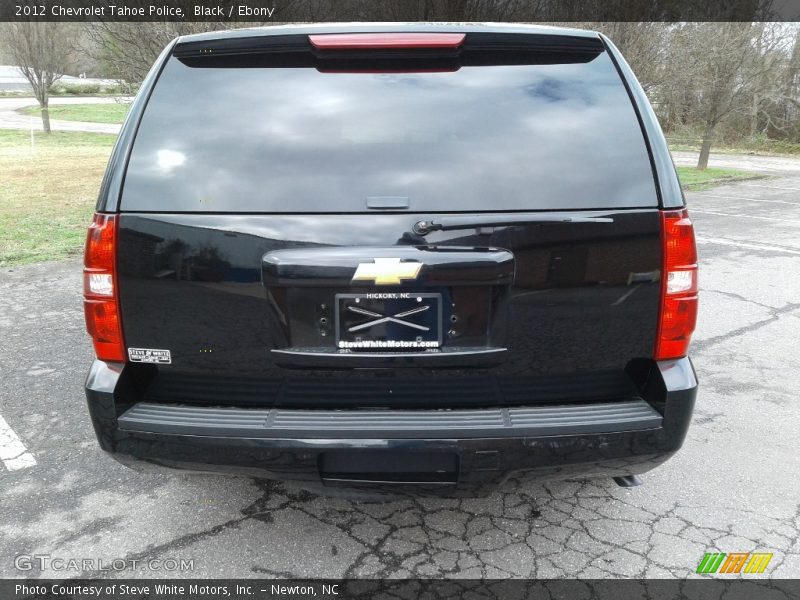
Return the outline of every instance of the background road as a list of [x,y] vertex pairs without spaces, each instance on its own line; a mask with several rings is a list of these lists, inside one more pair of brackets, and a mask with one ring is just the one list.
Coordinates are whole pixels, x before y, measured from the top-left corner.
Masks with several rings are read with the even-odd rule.
[[[711,153],[709,163],[709,167],[737,169],[778,176],[800,175],[800,160],[793,156],[766,156],[751,154],[735,154]],[[691,151],[671,151],[675,164],[681,166],[696,167],[698,160],[699,153]]]
[[[0,129],[17,129],[41,131],[43,128],[41,118],[37,116],[31,116],[20,113],[19,109],[30,106],[37,106],[36,99],[29,97],[9,97],[0,99]],[[81,131],[99,133],[117,134],[122,125],[114,124],[51,119],[51,130],[56,131]],[[125,97],[52,97],[49,102],[50,106],[70,104],[103,104],[130,100]]]
[[[33,459],[23,466],[4,455],[0,468],[0,577],[80,574],[14,570],[14,556],[40,553],[63,558],[115,559],[180,558],[194,560],[194,570],[186,576],[233,577],[288,575],[303,577],[380,576],[682,577],[691,575],[706,550],[775,552],[767,573],[778,578],[800,576],[800,455],[796,449],[800,426],[800,351],[800,173],[795,173],[687,194],[697,228],[701,258],[701,315],[692,353],[701,383],[695,418],[684,448],[662,468],[643,476],[644,486],[627,491],[607,480],[552,482],[523,485],[513,481],[489,498],[469,500],[406,499],[389,502],[359,502],[321,497],[273,483],[215,477],[139,475],[122,467],[98,450],[85,409],[82,384],[92,353],[82,325],[80,264],[76,260],[0,270],[0,414]],[[124,576],[161,576],[175,573],[124,570]],[[83,576],[107,575],[89,570]]]

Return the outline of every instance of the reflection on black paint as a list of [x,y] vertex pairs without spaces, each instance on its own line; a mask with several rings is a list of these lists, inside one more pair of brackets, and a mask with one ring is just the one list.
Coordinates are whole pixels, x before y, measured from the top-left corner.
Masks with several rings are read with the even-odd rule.
[[[120,290],[127,345],[134,347],[170,348],[174,357],[170,370],[283,376],[287,373],[271,362],[270,349],[294,344],[316,346],[331,344],[332,330],[320,338],[318,322],[325,315],[332,324],[333,313],[322,315],[320,304],[329,303],[333,293],[366,292],[369,288],[295,291],[287,295],[282,287],[266,288],[261,279],[262,257],[271,250],[331,247],[351,248],[356,254],[362,246],[394,246],[424,214],[334,215],[122,215],[120,228]],[[493,338],[506,340],[511,351],[502,365],[491,368],[492,373],[515,377],[621,369],[632,357],[650,357],[656,328],[659,292],[660,246],[658,210],[610,212],[611,223],[565,223],[484,228],[481,233],[460,231],[434,232],[424,238],[432,246],[486,247],[505,248],[514,254],[515,272],[508,303],[508,315],[491,325]],[[460,321],[449,325],[458,333],[452,342],[467,346],[486,343],[487,312],[478,308],[489,304],[489,285],[481,290],[453,287],[450,291]],[[631,289],[631,275],[652,273],[653,279],[637,279],[637,292],[614,304]],[[196,265],[182,270],[180,279],[174,272],[180,263]],[[440,377],[459,377],[456,371],[439,373]],[[191,262],[187,257],[204,257],[210,260]],[[215,348],[211,354],[199,352],[204,348]]]

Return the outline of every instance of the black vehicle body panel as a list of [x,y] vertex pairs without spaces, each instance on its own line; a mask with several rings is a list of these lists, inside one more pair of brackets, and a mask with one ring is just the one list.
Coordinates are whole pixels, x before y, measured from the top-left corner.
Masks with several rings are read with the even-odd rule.
[[[174,364],[159,366],[161,374],[217,371],[229,374],[287,377],[287,373],[274,365],[273,349],[305,348],[334,349],[330,327],[334,317],[321,306],[331,306],[335,292],[360,292],[372,288],[349,284],[357,262],[373,259],[375,247],[395,249],[398,257],[411,250],[420,254],[427,246],[398,245],[417,221],[433,218],[429,215],[235,215],[139,214],[123,213],[120,218],[118,275],[126,341],[128,347],[169,348]],[[481,279],[456,287],[451,266],[447,272],[457,315],[463,318],[452,326],[457,335],[444,343],[442,350],[482,347],[510,349],[503,364],[494,369],[503,376],[568,375],[578,372],[623,371],[631,358],[651,355],[658,315],[660,248],[658,210],[602,212],[611,222],[538,224],[534,213],[528,225],[490,228],[480,233],[460,231],[434,232],[423,239],[432,249],[443,248],[451,252],[426,251],[428,256],[453,254],[453,248],[469,248],[477,256],[481,248],[503,248],[516,258],[513,285],[505,278],[488,287]],[[355,256],[340,276],[332,277],[329,264],[322,269],[329,279],[305,281],[264,278],[261,266],[271,252],[321,249],[324,257],[346,248]],[[491,339],[482,338],[485,316],[472,306],[495,287],[505,289],[489,315]],[[311,326],[325,316],[328,320],[328,331]],[[464,373],[444,372],[436,377],[463,377]],[[367,238],[362,232],[365,218],[371,227]],[[428,289],[422,280],[412,288],[418,291]],[[442,288],[442,275],[429,289]]]
[[[615,431],[538,435],[532,430],[517,429],[517,435],[498,437],[496,428],[482,426],[444,435],[426,415],[430,410],[409,411],[417,418],[413,437],[399,432],[390,435],[385,428],[371,426],[385,437],[364,437],[364,427],[357,436],[340,430],[339,437],[311,437],[302,420],[282,431],[283,437],[214,436],[213,431],[224,431],[225,417],[207,416],[205,435],[188,434],[174,418],[145,418],[120,428],[118,413],[128,411],[138,396],[129,366],[95,362],[87,379],[86,389],[92,419],[101,447],[122,463],[144,471],[157,471],[165,467],[204,472],[216,472],[301,481],[307,484],[343,485],[373,489],[397,487],[427,492],[466,495],[488,493],[509,477],[615,476],[620,473],[639,474],[660,465],[680,448],[689,425],[698,385],[689,359],[660,363],[649,369],[641,386],[648,405],[662,407],[660,423],[655,427],[651,416],[643,423],[618,423]],[[334,472],[328,462],[341,462],[344,454],[347,472]],[[450,460],[456,471],[439,467]],[[402,456],[403,468],[397,468],[397,455]],[[311,419],[317,411],[306,411]]]
[[[661,210],[684,205],[677,177],[658,122],[624,59],[607,39],[597,33],[521,26],[368,24],[282,27],[183,37],[166,48],[145,81],[123,127],[98,199],[98,211],[118,214],[116,281],[126,347],[170,350],[169,364],[94,362],[85,386],[89,408],[101,447],[125,464],[244,474],[338,485],[421,485],[420,489],[482,494],[512,475],[642,474],[670,457],[684,441],[698,385],[689,358],[658,363],[652,359],[658,324],[662,265]],[[173,102],[152,102],[149,125],[141,122],[159,75],[194,77],[193,71],[225,71],[230,56],[241,57],[240,67],[345,79],[375,59],[374,55],[321,57],[308,44],[308,34],[353,32],[468,32],[463,52],[431,57],[424,51],[391,66],[433,65],[446,75],[481,65],[593,65],[604,73],[601,88],[618,75],[612,108],[622,96],[631,102],[614,114],[625,122],[618,145],[641,144],[641,152],[622,166],[598,150],[605,139],[591,131],[580,139],[559,139],[561,155],[577,157],[575,174],[547,167],[547,148],[530,147],[541,176],[515,196],[508,178],[527,170],[524,164],[501,167],[495,187],[472,176],[478,161],[460,161],[465,180],[445,198],[454,170],[428,188],[389,187],[372,195],[366,187],[348,197],[346,185],[325,186],[314,178],[332,177],[322,166],[294,179],[275,174],[275,191],[254,158],[276,150],[255,135],[226,153],[183,122],[187,137],[166,130]],[[404,342],[437,341],[434,349],[350,350],[344,344],[362,341],[359,334],[343,335],[344,311],[363,299],[374,314]],[[545,77],[546,87],[528,86],[538,112],[585,101],[587,111],[604,101],[561,88]],[[410,172],[417,151],[423,152],[417,179],[433,181],[429,148],[375,146],[402,172]],[[417,273],[388,285],[356,278],[360,269],[381,260],[418,266]],[[210,197],[198,196],[206,173],[229,173],[241,169]],[[396,324],[409,305],[415,298],[424,316]],[[174,174],[185,167],[192,185],[183,187]],[[430,331],[429,317],[437,310],[440,331]],[[331,148],[314,156],[315,166],[324,165]],[[388,79],[364,74],[365,87]],[[509,33],[519,37],[511,47],[503,46]],[[371,159],[355,153],[345,164]],[[433,78],[420,74],[416,83],[429,85]],[[356,169],[348,177],[365,186]],[[522,51],[522,34],[532,34]],[[260,122],[256,113],[241,120]],[[491,161],[492,149],[480,148]]]

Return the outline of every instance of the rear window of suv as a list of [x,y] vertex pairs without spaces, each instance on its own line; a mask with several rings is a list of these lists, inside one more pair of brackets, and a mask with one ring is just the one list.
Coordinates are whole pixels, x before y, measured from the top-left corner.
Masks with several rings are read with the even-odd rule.
[[366,212],[369,198],[407,199],[408,210],[420,212],[459,212],[651,207],[657,205],[654,179],[641,127],[623,82],[609,55],[601,49],[579,59],[569,55],[563,60],[512,60],[440,69],[323,69],[233,56],[206,62],[173,55],[166,63],[144,111],[130,156],[121,201],[122,211],[284,213]]

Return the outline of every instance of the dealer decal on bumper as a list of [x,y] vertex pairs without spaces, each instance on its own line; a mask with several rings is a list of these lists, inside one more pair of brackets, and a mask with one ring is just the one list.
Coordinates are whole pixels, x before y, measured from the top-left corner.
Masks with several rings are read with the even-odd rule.
[[129,348],[128,351],[130,362],[166,364],[171,364],[171,354],[169,350],[161,349]]

